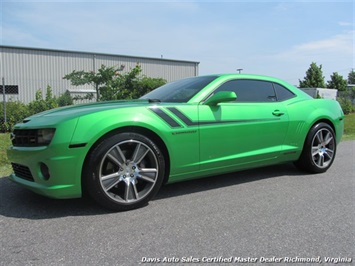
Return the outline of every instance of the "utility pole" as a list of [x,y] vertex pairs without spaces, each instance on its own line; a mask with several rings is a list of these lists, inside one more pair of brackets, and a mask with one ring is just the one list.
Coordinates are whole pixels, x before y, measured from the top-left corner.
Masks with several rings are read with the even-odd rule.
[[237,70],[239,74],[240,74],[243,69],[242,68],[238,68]]
[[6,125],[7,121],[6,106],[6,98],[5,94],[6,96],[5,89],[5,80],[3,76],[2,78],[2,86],[3,96],[4,112],[4,122]]

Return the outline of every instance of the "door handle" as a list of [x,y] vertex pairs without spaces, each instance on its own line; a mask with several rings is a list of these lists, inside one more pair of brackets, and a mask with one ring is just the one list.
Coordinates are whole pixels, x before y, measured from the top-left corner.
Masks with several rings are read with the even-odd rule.
[[274,110],[272,113],[273,115],[278,117],[284,115],[284,112],[282,112],[279,110]]

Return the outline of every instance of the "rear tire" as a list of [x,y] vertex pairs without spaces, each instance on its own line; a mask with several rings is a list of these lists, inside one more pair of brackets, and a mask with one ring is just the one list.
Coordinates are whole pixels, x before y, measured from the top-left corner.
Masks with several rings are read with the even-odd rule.
[[155,195],[161,187],[164,178],[165,163],[163,155],[157,145],[147,137],[137,133],[119,133],[119,134],[105,138],[90,152],[85,164],[83,173],[84,185],[91,197],[101,205],[109,209],[116,211],[122,211],[129,210],[141,207],[147,204]]
[[294,163],[299,169],[312,173],[321,173],[325,172],[329,169],[333,162],[335,157],[336,151],[336,144],[335,135],[333,129],[327,124],[322,122],[313,126],[310,130],[306,138],[302,152],[299,160]]

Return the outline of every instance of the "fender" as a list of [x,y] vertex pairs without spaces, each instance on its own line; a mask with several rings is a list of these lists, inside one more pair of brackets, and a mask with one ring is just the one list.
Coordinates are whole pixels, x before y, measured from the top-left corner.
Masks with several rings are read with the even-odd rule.
[[[311,127],[319,121],[323,121],[329,123],[333,128],[335,132],[336,136],[336,142],[339,143],[341,138],[344,127],[344,115],[342,111],[338,102],[334,100],[322,99],[312,99],[291,104],[287,106],[289,112],[290,122],[290,126],[285,141],[285,145],[290,145],[299,150],[303,149],[303,145],[307,135]],[[304,118],[307,117],[307,120]]]

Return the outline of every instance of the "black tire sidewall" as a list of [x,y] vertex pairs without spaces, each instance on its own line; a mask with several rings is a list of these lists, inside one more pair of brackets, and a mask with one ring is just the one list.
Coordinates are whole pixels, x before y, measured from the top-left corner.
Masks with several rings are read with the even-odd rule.
[[[334,131],[331,126],[323,122],[322,122],[315,124],[310,130],[306,138],[306,139],[301,156],[298,162],[297,162],[301,169],[305,170],[312,173],[322,173],[327,171],[331,166],[334,161],[334,160],[336,153],[336,144],[335,135]],[[334,152],[331,160],[328,166],[323,168],[318,167],[314,162],[312,156],[312,143],[315,136],[319,130],[323,129],[324,128],[325,128],[331,132],[332,136],[334,139]]]

